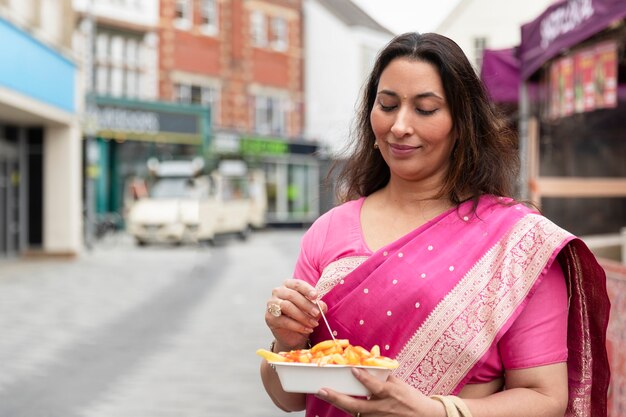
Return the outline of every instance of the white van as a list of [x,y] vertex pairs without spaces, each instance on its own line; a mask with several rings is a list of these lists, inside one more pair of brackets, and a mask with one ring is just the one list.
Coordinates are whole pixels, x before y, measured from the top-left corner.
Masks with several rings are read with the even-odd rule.
[[209,175],[197,175],[201,168],[197,161],[171,161],[156,163],[151,161],[151,169],[156,175],[156,180],[148,189],[148,195],[137,200],[130,208],[127,218],[127,231],[134,237],[137,244],[159,243],[212,242],[217,234],[236,234],[242,239],[246,239],[253,228],[264,228],[267,208],[264,175],[262,171],[248,171],[241,161],[232,161],[220,165],[219,169]]

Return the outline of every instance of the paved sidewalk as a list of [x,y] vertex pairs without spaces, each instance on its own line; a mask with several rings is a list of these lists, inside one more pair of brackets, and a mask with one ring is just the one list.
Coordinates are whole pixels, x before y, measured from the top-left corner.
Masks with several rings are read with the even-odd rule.
[[282,416],[286,414],[275,408],[265,394],[258,376],[259,359],[253,351],[267,345],[271,337],[263,321],[265,302],[273,287],[292,274],[302,230],[256,232],[247,243],[229,239],[216,247],[159,247],[135,248],[127,238],[100,246],[75,261],[56,260],[0,261],[0,416],[21,417],[170,417]]

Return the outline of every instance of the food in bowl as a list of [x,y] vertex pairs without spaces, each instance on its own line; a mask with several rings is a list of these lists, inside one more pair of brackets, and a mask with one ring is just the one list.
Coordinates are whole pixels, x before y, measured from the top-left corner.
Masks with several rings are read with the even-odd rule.
[[256,353],[268,361],[277,372],[283,388],[286,392],[317,393],[321,388],[326,387],[345,394],[357,396],[367,396],[372,393],[360,383],[352,373],[352,368],[363,369],[384,382],[392,370],[398,367],[398,362],[391,358],[381,355],[379,345],[375,345],[369,350],[359,346],[352,346],[347,339],[321,341],[311,348],[277,353],[260,348]]

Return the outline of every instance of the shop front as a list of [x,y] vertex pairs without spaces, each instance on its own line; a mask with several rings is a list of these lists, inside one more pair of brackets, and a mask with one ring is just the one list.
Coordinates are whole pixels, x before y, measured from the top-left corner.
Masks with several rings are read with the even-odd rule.
[[209,109],[202,106],[132,100],[99,96],[95,96],[91,103],[92,135],[86,134],[85,158],[86,166],[85,196],[91,196],[86,203],[92,205],[96,227],[100,221],[115,219],[121,223],[125,215],[125,211],[132,202],[132,183],[138,179],[145,179],[149,176],[147,162],[151,157],[159,160],[192,159],[205,153],[208,145],[210,126]]
[[[522,27],[522,41],[518,53],[522,86],[520,93],[520,146],[523,163],[523,184],[526,195],[539,205],[544,214],[575,234],[583,237],[600,258],[601,263],[607,274],[607,286],[612,306],[607,333],[607,348],[611,369],[608,403],[608,417],[626,416],[626,358],[623,347],[626,326],[624,320],[624,261],[620,248],[626,234],[626,3],[622,0],[571,0],[554,4],[535,20]],[[617,242],[615,249],[606,245],[610,242]]]
[[29,31],[0,16],[0,103],[0,258],[22,256],[32,252],[53,255],[74,256],[82,250],[82,231],[81,178],[80,129],[76,106],[76,64],[64,54],[38,39]]
[[520,144],[523,172],[522,189],[524,196],[538,204],[545,215],[577,235],[617,235],[626,224],[626,128],[624,121],[626,113],[626,3],[622,0],[571,0],[554,3],[536,19],[521,28],[522,40],[518,50],[522,86],[520,96]]
[[248,135],[229,132],[216,132],[212,142],[211,153],[218,159],[233,157],[239,157],[245,160],[249,168],[260,168],[265,172],[266,192],[268,201],[267,224],[308,224],[312,222],[319,216],[320,182],[320,162],[316,155],[318,149],[317,144],[310,142],[302,142],[270,137]]

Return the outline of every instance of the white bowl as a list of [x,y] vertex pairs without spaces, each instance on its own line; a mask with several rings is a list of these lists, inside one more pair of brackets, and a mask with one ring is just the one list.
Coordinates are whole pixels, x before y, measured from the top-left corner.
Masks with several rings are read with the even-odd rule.
[[315,394],[322,388],[326,387],[341,393],[354,396],[368,396],[372,393],[365,386],[358,381],[351,371],[352,368],[357,368],[365,370],[382,381],[385,381],[391,372],[391,369],[382,367],[366,366],[332,365],[332,364],[320,366],[315,364],[288,362],[271,362],[278,374],[283,389],[288,392],[305,393]]

